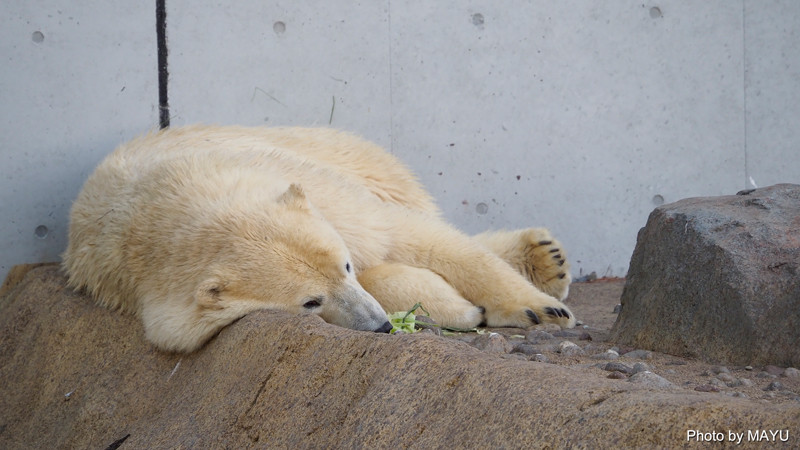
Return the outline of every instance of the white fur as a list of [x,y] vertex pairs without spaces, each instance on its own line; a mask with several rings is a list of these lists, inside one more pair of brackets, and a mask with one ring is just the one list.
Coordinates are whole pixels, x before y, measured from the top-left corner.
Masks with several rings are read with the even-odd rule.
[[[430,196],[401,162],[375,145],[345,133],[328,129],[215,127],[191,126],[149,134],[121,146],[104,160],[88,180],[72,208],[69,245],[63,260],[72,286],[86,288],[101,304],[142,315],[147,337],[162,349],[191,352],[229,323],[255,309],[271,308],[320,314],[328,322],[363,330],[380,328],[387,320],[377,301],[356,281],[356,274],[377,273],[396,289],[385,289],[368,282],[391,307],[410,295],[402,286],[443,299],[435,308],[445,322],[472,327],[485,319],[489,325],[529,326],[532,312],[541,320],[574,327],[574,316],[558,317],[551,310],[569,311],[561,302],[541,291],[486,245],[465,235],[444,222]],[[304,307],[313,298],[325,299],[319,308]],[[425,274],[412,284],[407,281],[415,274]]]

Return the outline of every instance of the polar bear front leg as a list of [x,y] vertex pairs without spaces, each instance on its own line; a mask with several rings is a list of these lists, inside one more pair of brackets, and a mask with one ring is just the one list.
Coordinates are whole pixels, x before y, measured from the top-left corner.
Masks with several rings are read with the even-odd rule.
[[452,328],[473,328],[482,324],[484,320],[483,309],[474,305],[465,299],[449,284],[440,276],[428,270],[397,263],[386,263],[366,269],[358,274],[358,280],[362,287],[378,301],[387,313],[391,313],[411,310],[418,302],[440,326]]
[[546,228],[531,228],[522,230],[506,231],[494,231],[486,232],[473,236],[473,240],[484,246],[505,261],[536,286],[539,290],[560,300],[564,300],[568,296],[569,288],[571,282],[570,265],[562,246]]
[[545,322],[555,323],[563,327],[570,328],[575,326],[576,319],[568,307],[558,300],[542,292],[504,261],[467,236],[438,219],[422,215],[407,214],[395,234],[395,245],[389,255],[389,259],[416,267],[424,267],[439,275],[458,291],[463,297],[475,305],[484,308],[487,326],[504,326],[525,327]]

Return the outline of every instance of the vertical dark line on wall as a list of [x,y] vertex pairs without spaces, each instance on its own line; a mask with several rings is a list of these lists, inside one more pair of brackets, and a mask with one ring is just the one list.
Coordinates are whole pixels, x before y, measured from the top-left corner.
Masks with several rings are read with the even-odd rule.
[[158,78],[159,102],[159,115],[160,125],[161,129],[169,127],[170,123],[168,96],[168,68],[167,61],[168,53],[166,31],[166,0],[156,0],[156,26],[157,48]]
[[389,80],[389,128],[390,140],[389,149],[390,153],[394,153],[395,141],[395,137],[393,121],[394,108],[393,99],[393,79],[394,75],[393,70],[392,25],[392,19],[391,15],[392,11],[391,0],[387,0],[388,45],[388,58]]
[[745,174],[744,179],[744,183],[745,189],[757,187],[749,182],[751,174],[750,175],[748,148],[748,107],[747,103],[748,95],[748,84],[749,80],[748,73],[747,35],[746,33],[747,21],[746,15],[747,13],[746,0],[742,1],[742,81],[743,85],[742,89],[743,97],[743,136],[744,170]]

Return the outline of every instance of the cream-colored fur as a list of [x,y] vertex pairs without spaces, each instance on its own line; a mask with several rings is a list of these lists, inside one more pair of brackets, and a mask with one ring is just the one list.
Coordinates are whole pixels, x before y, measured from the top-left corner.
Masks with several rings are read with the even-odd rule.
[[472,238],[483,245],[508,263],[543,292],[560,300],[567,298],[571,281],[570,266],[566,259],[566,255],[560,243],[554,239],[548,230],[543,228],[531,228],[522,230],[485,232],[477,235]]
[[418,303],[441,324],[456,328],[471,328],[483,321],[483,311],[461,296],[458,291],[440,276],[430,270],[397,263],[385,263],[364,270],[357,277],[362,286],[376,298],[384,309],[391,312],[409,311]]
[[[490,325],[526,326],[545,320],[570,328],[576,321],[565,305],[535,287],[491,250],[514,262],[518,251],[512,237],[493,247],[492,240],[469,238],[443,221],[434,202],[404,165],[379,147],[348,134],[328,129],[215,127],[193,126],[152,133],[121,146],[105,159],[87,181],[71,211],[70,240],[63,262],[72,286],[86,288],[101,304],[141,315],[147,337],[163,350],[193,351],[229,323],[255,309],[270,308],[318,314],[330,322],[361,330],[385,330],[385,315],[371,294],[359,284],[355,275],[380,275],[387,286],[396,280],[417,280],[412,289],[442,300],[433,308],[444,325],[474,326],[485,320]],[[367,281],[374,291],[388,298],[386,287]]]

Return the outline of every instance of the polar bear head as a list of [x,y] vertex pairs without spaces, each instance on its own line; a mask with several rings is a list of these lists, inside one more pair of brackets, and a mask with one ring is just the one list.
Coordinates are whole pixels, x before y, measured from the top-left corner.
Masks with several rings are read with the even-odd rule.
[[254,310],[273,309],[296,313],[317,314],[327,322],[356,330],[388,332],[391,326],[381,305],[358,283],[350,254],[340,235],[311,205],[298,185],[292,184],[277,200],[264,208],[269,210],[255,220],[249,215],[230,214],[217,220],[209,238],[199,244],[214,256],[197,281],[191,305],[162,302],[143,302],[142,315],[148,339],[163,349],[177,351],[194,351],[226,325]]

